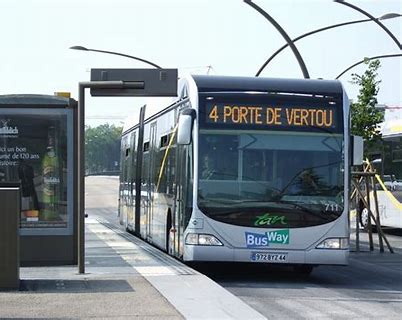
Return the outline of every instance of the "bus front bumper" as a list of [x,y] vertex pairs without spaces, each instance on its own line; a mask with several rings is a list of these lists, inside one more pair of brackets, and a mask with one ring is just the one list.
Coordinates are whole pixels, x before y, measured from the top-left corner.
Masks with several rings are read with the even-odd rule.
[[246,262],[267,263],[290,264],[332,265],[348,265],[349,249],[321,249],[299,250],[292,250],[288,248],[255,248],[251,249],[247,248],[229,248],[225,246],[206,246],[186,245],[184,252],[184,261],[195,261],[228,262]]

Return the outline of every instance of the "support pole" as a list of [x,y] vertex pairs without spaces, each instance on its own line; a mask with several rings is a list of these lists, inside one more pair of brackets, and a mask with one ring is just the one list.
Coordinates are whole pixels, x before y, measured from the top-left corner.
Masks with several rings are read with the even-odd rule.
[[[372,229],[371,219],[370,217],[371,215],[369,213],[368,218],[368,227],[369,245],[370,251],[374,251],[374,246],[373,242]],[[367,176],[365,176],[364,181],[365,179],[366,197],[367,201],[367,205],[366,208],[367,208],[369,212],[371,212],[370,199],[370,194],[369,177]]]
[[84,173],[85,168],[84,164],[85,164],[84,144],[85,134],[85,90],[86,86],[85,83],[79,83],[78,119],[77,138],[78,142],[77,155],[77,176],[76,178],[78,186],[77,191],[78,225],[78,270],[79,274],[85,274],[85,203],[85,199],[84,195],[85,189],[85,171]]
[[[355,221],[356,229],[356,252],[360,252],[360,235],[359,216],[359,212],[357,212],[358,208],[359,198],[355,187],[354,193],[355,191],[354,199],[355,199],[356,217],[356,223]],[[360,185],[360,181],[358,181],[357,185]],[[357,177],[356,179],[358,179]]]
[[[371,178],[372,186],[373,190],[374,202],[376,213],[376,218],[378,225],[382,226],[381,225],[380,216],[378,200],[377,191],[375,184],[375,178],[373,175]],[[378,232],[379,244],[380,248],[380,252],[384,252],[384,246],[382,237],[380,232]]]
[[[394,252],[391,246],[382,229],[374,215],[371,210],[368,210],[370,216],[374,221],[376,224],[378,232],[379,232],[386,243],[388,248],[391,253],[395,253]],[[352,180],[352,182],[355,188],[357,188],[357,192],[358,192],[364,205],[368,208],[368,204],[362,192],[358,187],[358,185],[356,185],[355,181]]]

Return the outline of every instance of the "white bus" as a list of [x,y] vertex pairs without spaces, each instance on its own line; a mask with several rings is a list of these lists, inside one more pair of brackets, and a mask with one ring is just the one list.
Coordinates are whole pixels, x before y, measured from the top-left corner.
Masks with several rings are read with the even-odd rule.
[[[385,122],[382,129],[383,139],[382,148],[379,152],[371,154],[372,164],[378,173],[375,178],[376,189],[377,193],[379,209],[380,223],[382,227],[397,228],[402,228],[402,119],[389,120]],[[368,228],[368,210],[361,201],[359,207],[361,225],[366,229]],[[373,192],[370,192],[370,207],[375,214],[374,197]],[[374,220],[370,223],[374,226]]]
[[119,207],[120,222],[130,231],[184,261],[215,261],[292,264],[298,271],[309,273],[314,266],[323,264],[344,265],[348,263],[349,247],[349,101],[339,81],[207,76],[190,76],[179,81],[178,98],[163,110],[143,120],[145,105],[141,110],[140,120],[134,125],[128,124],[122,131],[122,159]]

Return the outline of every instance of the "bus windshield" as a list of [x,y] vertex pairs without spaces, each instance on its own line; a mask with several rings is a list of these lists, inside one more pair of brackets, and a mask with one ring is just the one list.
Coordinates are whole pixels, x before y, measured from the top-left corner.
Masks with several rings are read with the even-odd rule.
[[201,130],[199,137],[199,169],[198,206],[209,217],[223,222],[245,226],[300,227],[326,223],[335,219],[341,215],[343,208],[343,188],[342,135],[331,134],[279,132],[225,131]]

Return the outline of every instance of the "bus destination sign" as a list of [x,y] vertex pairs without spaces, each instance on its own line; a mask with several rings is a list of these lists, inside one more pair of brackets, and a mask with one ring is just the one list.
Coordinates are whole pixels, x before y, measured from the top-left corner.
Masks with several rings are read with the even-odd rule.
[[284,128],[291,127],[295,128],[312,127],[327,129],[336,129],[337,120],[336,109],[330,107],[280,106],[243,105],[230,103],[215,103],[206,105],[206,116],[205,123],[211,125],[230,125],[231,127],[240,126],[267,128],[272,128],[279,127]]

